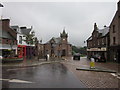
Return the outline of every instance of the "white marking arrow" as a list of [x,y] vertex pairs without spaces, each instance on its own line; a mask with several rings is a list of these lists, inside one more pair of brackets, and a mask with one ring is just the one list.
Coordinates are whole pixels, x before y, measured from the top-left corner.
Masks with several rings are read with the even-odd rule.
[[8,81],[8,82],[21,83],[35,83],[33,82],[27,81],[15,79],[1,79],[0,77],[0,80]]
[[113,73],[110,74],[116,77],[117,75]]

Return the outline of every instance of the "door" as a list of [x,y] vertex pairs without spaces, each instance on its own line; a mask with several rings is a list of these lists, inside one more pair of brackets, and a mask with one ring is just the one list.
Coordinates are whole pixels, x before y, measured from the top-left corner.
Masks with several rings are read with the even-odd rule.
[[62,50],[62,56],[66,56],[66,50],[64,50],[66,49]]

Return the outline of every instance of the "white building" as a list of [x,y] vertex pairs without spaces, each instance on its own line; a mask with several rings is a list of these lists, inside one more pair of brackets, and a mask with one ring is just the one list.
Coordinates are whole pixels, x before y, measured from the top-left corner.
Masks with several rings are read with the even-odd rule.
[[[32,27],[30,28],[23,27],[15,26],[11,26],[11,28],[15,30],[17,33],[17,38],[18,44],[17,42],[18,48],[17,53],[19,57],[24,57],[22,56],[26,57],[26,56],[29,52],[30,51],[30,47],[34,47],[35,46],[34,42],[33,44],[29,43],[30,42],[33,40],[34,41],[35,41],[35,37],[33,36],[32,40],[29,41],[26,40],[29,40],[28,36],[30,36],[32,32]],[[27,50],[28,47],[29,50]]]

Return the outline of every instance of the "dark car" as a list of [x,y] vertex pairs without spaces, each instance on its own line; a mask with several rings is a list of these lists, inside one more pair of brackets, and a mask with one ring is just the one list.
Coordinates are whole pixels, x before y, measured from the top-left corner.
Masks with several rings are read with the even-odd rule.
[[95,62],[106,62],[106,59],[100,55],[97,54],[92,57],[95,59]]
[[80,60],[80,54],[79,53],[75,53],[73,56],[73,60]]

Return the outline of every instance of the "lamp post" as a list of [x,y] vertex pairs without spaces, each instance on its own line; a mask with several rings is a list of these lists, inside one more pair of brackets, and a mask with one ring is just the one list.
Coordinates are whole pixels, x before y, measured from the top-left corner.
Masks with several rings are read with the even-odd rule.
[[0,19],[2,19],[2,7],[4,7],[0,2]]

